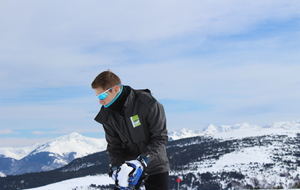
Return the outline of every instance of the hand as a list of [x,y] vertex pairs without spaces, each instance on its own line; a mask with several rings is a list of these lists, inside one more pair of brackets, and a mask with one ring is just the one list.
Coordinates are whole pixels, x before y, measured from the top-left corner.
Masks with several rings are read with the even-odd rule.
[[129,165],[126,162],[119,167],[115,167],[111,168],[111,176],[112,178],[115,182],[116,187],[123,190],[131,189],[132,186],[130,185],[128,181],[129,181],[129,174],[133,172],[134,168]]
[[110,177],[111,177],[115,182],[117,178],[117,174],[119,167],[115,166],[116,167],[110,167],[109,176]]
[[137,184],[144,172],[145,167],[147,167],[147,158],[143,157],[144,156],[139,156],[136,160],[126,161],[127,164],[134,168],[133,172],[134,173],[130,174],[129,180],[128,178],[129,185],[133,185],[133,186]]

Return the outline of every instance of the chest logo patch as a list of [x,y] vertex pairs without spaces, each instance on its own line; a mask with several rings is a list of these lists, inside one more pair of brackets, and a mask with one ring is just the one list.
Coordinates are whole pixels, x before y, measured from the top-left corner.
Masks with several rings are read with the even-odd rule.
[[140,126],[141,124],[140,120],[138,115],[133,115],[135,116],[130,117],[132,124],[134,128]]

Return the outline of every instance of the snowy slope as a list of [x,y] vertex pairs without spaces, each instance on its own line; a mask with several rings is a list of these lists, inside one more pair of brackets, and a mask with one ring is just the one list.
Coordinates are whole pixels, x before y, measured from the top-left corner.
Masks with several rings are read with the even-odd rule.
[[[7,147],[0,147],[0,155],[2,155],[19,160],[30,154],[35,154],[41,152],[51,152],[60,155],[65,155],[66,152],[76,152],[75,158],[81,157],[95,152],[105,150],[106,148],[106,143],[105,139],[100,139],[85,137],[76,132],[75,132],[68,135],[62,136],[54,139],[42,144],[36,144],[32,146],[22,147],[17,148]],[[300,129],[300,121],[293,121],[291,122],[276,122],[270,125],[263,126],[263,127],[256,125],[250,124],[246,122],[241,124],[229,125],[224,125],[216,126],[212,124],[206,127],[201,131],[194,130],[183,128],[184,129],[169,132],[168,135],[170,140],[176,140],[190,137],[206,135],[212,135],[219,138],[223,137],[225,138],[241,136],[245,136],[253,134],[252,136],[264,133],[278,133],[287,132],[291,130],[296,130]],[[251,133],[247,134],[250,131],[238,131],[242,129],[250,129]],[[277,130],[275,129],[285,129],[283,130]]]
[[[203,181],[198,175],[209,173],[215,176],[219,176],[223,173],[230,174],[231,171],[245,177],[239,181],[239,179],[231,178],[228,180],[235,180],[237,185],[234,189],[241,189],[242,183],[252,185],[254,188],[256,184],[263,188],[268,189],[281,186],[286,189],[292,186],[298,178],[300,172],[300,168],[295,165],[298,162],[296,156],[290,153],[298,150],[297,145],[292,143],[300,131],[299,127],[289,127],[276,124],[265,127],[258,127],[254,125],[234,125],[232,130],[227,125],[227,132],[218,132],[211,134],[200,134],[203,137],[211,137],[214,139],[219,139],[220,144],[222,141],[231,142],[238,142],[237,146],[235,150],[224,154],[225,150],[220,149],[221,156],[216,158],[199,159],[201,161],[189,162],[185,169],[181,170],[174,170],[170,172],[170,176],[178,176],[184,179],[183,186],[187,189],[198,189],[187,186],[189,184],[187,176],[191,176],[196,181]],[[35,190],[57,189],[59,187],[63,189],[69,189],[86,190],[91,189],[90,184],[103,185],[114,184],[105,174],[100,176],[92,176],[68,180],[42,187],[31,189]],[[218,182],[225,188],[230,181],[226,181],[226,179]],[[189,135],[200,135],[197,133],[189,132],[185,129],[182,134]],[[190,145],[183,143],[174,146],[182,147],[186,150]],[[261,139],[262,144],[251,144],[252,141],[256,143],[257,139]],[[185,152],[187,157],[191,153]],[[185,159],[185,157],[180,157],[181,159]],[[174,133],[179,137],[178,133]],[[214,179],[221,179],[222,177]],[[103,181],[104,178],[108,179]]]
[[296,130],[300,130],[300,122],[298,121],[293,121],[291,122],[276,122],[270,125],[262,126],[264,127],[245,122],[241,124],[229,125],[224,125],[216,126],[212,124],[211,124],[206,127],[201,131],[193,130],[184,128],[180,130],[172,131],[168,133],[169,139],[170,140],[177,140],[179,139],[192,137],[199,136],[208,135],[212,136],[216,138],[240,138],[250,136],[254,136],[266,134],[277,134],[275,133],[281,134],[288,133],[292,133]]
[[203,129],[203,133],[205,134],[209,134],[222,133],[229,132],[241,129],[260,129],[261,127],[257,125],[250,124],[246,122],[245,122],[241,124],[229,125],[221,125],[217,127],[212,124],[211,124],[207,127]]
[[59,137],[55,139],[49,141],[39,146],[35,149],[28,155],[21,160],[29,162],[41,164],[46,167],[41,168],[41,171],[45,171],[55,169],[63,166],[69,163],[73,160],[93,153],[102,151],[106,149],[106,139],[97,139],[93,138],[85,137],[78,133],[74,132],[73,133]]
[[99,139],[95,138],[85,137],[74,131],[73,133],[59,137],[44,143],[36,144],[32,146],[22,147],[12,148],[14,147],[0,147],[0,155],[1,155],[19,160],[29,155],[36,154],[42,152],[51,152],[62,156],[68,153],[72,152],[76,152],[75,158],[81,157],[95,152],[102,151],[106,149],[106,143],[105,139]]
[[30,147],[14,148],[0,148],[0,172],[1,172],[7,175],[19,175],[24,173],[28,173],[44,171],[52,170],[63,166],[69,163],[74,159],[105,150],[107,144],[105,139],[100,139],[85,137],[75,132],[70,134],[59,137],[49,141],[43,144],[37,144]]
[[[218,128],[211,125],[207,130],[214,131],[214,132],[206,135],[219,140],[219,142],[234,142],[236,146],[229,146],[231,149],[235,147],[235,151],[225,150],[220,150],[221,156],[217,159],[206,159],[188,164],[187,166],[194,169],[179,172],[177,171],[172,171],[171,175],[184,177],[185,176],[192,176],[201,182],[201,178],[197,179],[197,175],[207,173],[212,174],[213,177],[221,179],[226,177],[219,177],[223,173],[229,173],[234,172],[245,177],[240,181],[236,179],[222,180],[218,182],[223,188],[233,180],[236,180],[237,187],[232,189],[236,189],[245,188],[244,184],[249,184],[253,187],[257,186],[264,189],[270,189],[276,187],[282,187],[286,189],[292,187],[299,178],[300,169],[299,164],[300,161],[299,156],[299,141],[300,127],[299,122],[277,122],[271,125],[262,127],[251,125],[244,125],[226,126],[224,131],[224,126],[218,127]],[[246,141],[257,142],[252,144],[245,144]],[[223,132],[216,132],[221,130]]]
[[[229,147],[232,150],[226,151],[226,145],[224,150],[220,149],[215,156],[213,154],[211,158],[203,158],[197,161],[189,162],[186,168],[191,168],[186,170],[176,171],[171,172],[171,176],[194,176],[198,181],[198,175],[208,172],[218,176],[221,172],[229,173],[233,171],[242,174],[246,177],[238,183],[250,184],[254,187],[257,182],[260,182],[261,187],[268,188],[280,186],[287,188],[295,182],[299,177],[300,169],[297,165],[300,161],[297,156],[300,155],[299,148],[299,137],[296,133],[300,133],[300,121],[294,122],[278,122],[261,127],[247,123],[232,125],[222,125],[218,126],[210,125],[201,132],[193,130],[184,129],[179,131],[174,131],[169,133],[169,137],[173,140],[196,136],[206,139],[210,138],[219,143],[225,142],[231,144]],[[105,149],[106,143],[104,139],[100,140],[100,145],[93,139],[86,138],[77,133],[72,134],[57,138],[35,148],[30,155],[33,155],[45,152],[54,152],[58,155],[65,155],[69,152],[78,152],[78,156],[87,154],[90,145],[91,151],[95,151],[94,145]],[[102,185],[113,184],[107,176],[100,176],[96,181],[97,176],[89,176],[91,177],[78,178],[74,181],[71,180],[72,185],[70,188],[74,185],[80,189],[88,189],[90,184]],[[63,187],[70,180],[55,184]],[[189,144],[181,144],[180,147],[189,146]],[[229,182],[220,181],[224,186]],[[257,139],[261,139],[261,144],[257,144]],[[208,141],[206,145],[210,146],[211,142]],[[188,157],[191,153],[185,153]],[[107,178],[103,182],[102,178]],[[206,142],[199,141],[201,144]],[[237,143],[235,145],[230,143]]]
[[179,139],[192,137],[202,135],[204,134],[199,131],[193,130],[192,130],[184,128],[182,130],[178,130],[174,131],[168,133],[169,140],[177,140]]
[[276,128],[276,129],[278,128],[290,130],[295,130],[300,129],[300,121],[294,121],[290,122],[276,122],[268,126],[265,126],[265,128]]
[[[226,188],[228,184],[235,185],[233,189],[246,189],[248,184],[252,187],[258,187],[266,189],[271,189],[277,187],[289,188],[299,179],[300,167],[299,168],[300,158],[300,135],[300,127],[299,122],[277,122],[263,127],[246,123],[231,125],[222,125],[217,127],[211,124],[206,129],[201,132],[185,129],[178,131],[169,133],[170,136],[181,140],[169,142],[167,149],[173,169],[169,174],[174,178],[179,176],[183,179],[182,186],[187,189],[196,189],[200,187],[198,184],[205,185],[205,179],[212,180],[207,184],[214,183]],[[79,189],[84,190],[91,189],[90,184],[101,185],[113,184],[113,182],[105,175],[78,178],[48,185],[40,188],[35,188],[36,190],[55,189]],[[79,166],[86,163],[92,164],[87,161],[83,162],[78,161],[75,165]],[[198,137],[187,139],[179,139],[191,136],[198,136]],[[53,151],[53,149],[44,149],[49,150]]]
[[0,172],[0,177],[6,177],[6,175]]
[[229,132],[225,132],[212,134],[208,135],[211,136],[215,138],[224,139],[239,139],[247,137],[252,137],[264,135],[282,135],[295,136],[295,134],[300,132],[300,129],[291,129],[273,128],[261,128],[257,129],[251,128],[247,128],[249,129],[242,129],[234,130]]
[[92,184],[93,184],[97,186],[100,185],[105,185],[114,184],[113,180],[107,175],[97,175],[95,176],[89,176],[71,179],[56,183],[50,184],[45,186],[34,188],[29,189],[32,190],[75,190],[73,189],[79,190],[83,190],[92,189],[88,187]]
[[75,152],[75,158],[77,158],[85,156],[89,154],[104,150],[106,149],[106,143],[105,139],[99,139],[87,137],[85,137],[76,132],[73,132],[73,133],[56,138],[47,142],[46,143],[39,146],[30,153],[29,155],[33,155],[42,152],[49,152],[54,153],[58,155],[64,156],[68,153]]

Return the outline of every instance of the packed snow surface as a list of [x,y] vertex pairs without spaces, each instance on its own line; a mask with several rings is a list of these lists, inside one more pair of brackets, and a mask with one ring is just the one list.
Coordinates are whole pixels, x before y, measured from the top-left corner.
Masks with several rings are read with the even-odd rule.
[[75,190],[73,189],[79,190],[83,190],[88,189],[88,187],[92,184],[97,185],[95,186],[101,185],[105,185],[114,184],[113,180],[107,175],[97,175],[95,176],[88,176],[84,177],[76,178],[71,179],[56,183],[50,184],[45,186],[34,188],[29,189],[32,190]]

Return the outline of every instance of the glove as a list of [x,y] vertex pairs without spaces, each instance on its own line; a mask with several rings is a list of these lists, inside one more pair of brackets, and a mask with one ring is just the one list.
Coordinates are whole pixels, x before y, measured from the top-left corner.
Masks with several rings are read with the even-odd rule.
[[134,170],[133,171],[130,175],[128,180],[129,184],[130,185],[135,186],[139,181],[144,172],[144,170],[147,166],[148,162],[148,160],[147,158],[143,156],[140,156],[135,160],[128,161],[124,162],[131,166]]
[[112,168],[112,170],[114,169],[111,176],[112,178],[115,182],[116,187],[117,187],[122,190],[132,189],[133,186],[129,184],[128,179],[131,173],[133,172],[134,168],[129,165],[126,162],[119,167]]
[[117,170],[120,168],[116,166],[115,167],[111,167],[109,173],[109,177],[111,177],[115,182],[117,178]]

